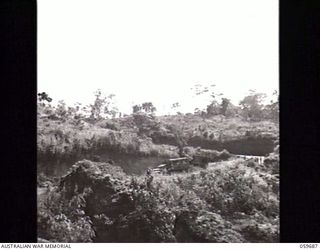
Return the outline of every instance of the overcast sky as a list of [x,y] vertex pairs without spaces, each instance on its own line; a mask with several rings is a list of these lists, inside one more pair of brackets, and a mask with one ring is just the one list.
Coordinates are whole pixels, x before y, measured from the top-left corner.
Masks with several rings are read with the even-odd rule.
[[132,105],[146,101],[153,101],[160,114],[167,113],[174,102],[180,102],[182,112],[192,112],[195,107],[203,107],[207,104],[205,98],[194,98],[190,89],[194,84],[215,84],[217,90],[236,103],[251,89],[270,94],[278,87],[278,0],[112,0],[38,0],[38,92],[46,91],[55,101],[63,99],[71,105],[78,101],[86,105],[93,100],[93,92],[99,88],[106,94],[115,93],[119,109],[130,114]]

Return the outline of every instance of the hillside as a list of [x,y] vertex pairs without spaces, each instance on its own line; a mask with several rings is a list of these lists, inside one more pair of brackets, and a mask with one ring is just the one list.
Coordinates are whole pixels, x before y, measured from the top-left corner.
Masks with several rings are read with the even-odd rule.
[[[235,113],[231,115],[194,113],[163,116],[156,116],[151,112],[138,111],[122,117],[101,117],[99,109],[91,104],[91,115],[84,115],[78,112],[76,108],[65,107],[63,103],[56,108],[40,101],[38,108],[37,154],[38,158],[38,238],[42,242],[279,242],[279,126],[276,120],[264,118],[261,114],[254,119]],[[157,172],[151,170],[160,165],[167,167],[168,164],[173,168],[169,171]],[[188,159],[178,168],[172,167],[169,162],[178,161],[184,157]],[[256,161],[254,156],[259,156],[262,160]]]

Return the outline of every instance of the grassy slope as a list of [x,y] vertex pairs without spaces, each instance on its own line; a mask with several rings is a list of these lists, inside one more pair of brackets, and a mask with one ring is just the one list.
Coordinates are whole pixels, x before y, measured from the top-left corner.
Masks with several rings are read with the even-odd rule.
[[172,146],[168,146],[156,145],[152,143],[151,138],[144,138],[140,137],[135,133],[127,131],[116,131],[104,128],[84,122],[78,126],[67,122],[61,123],[63,122],[49,120],[45,121],[38,119],[38,154],[39,158],[44,157],[46,160],[48,157],[59,158],[66,158],[75,156],[80,154],[93,153],[100,150],[113,150],[124,153],[144,156],[157,155],[161,156],[174,157],[178,156],[176,147]]
[[258,135],[275,137],[278,136],[278,125],[270,121],[251,122],[245,121],[241,117],[227,118],[223,116],[215,116],[211,118],[202,118],[198,116],[194,115],[186,115],[182,116],[176,115],[174,116],[167,116],[159,117],[159,120],[164,124],[170,125],[179,124],[183,129],[185,136],[189,137],[196,136],[203,136],[204,133],[207,132],[209,137],[213,133],[213,139],[220,140],[229,140],[240,139],[246,136],[248,132],[254,135]]
[[[177,147],[162,144],[175,144],[176,139],[173,131],[170,131],[170,126],[174,125],[180,128],[186,141],[194,139],[193,146],[197,146],[197,142],[208,144],[215,142],[238,140],[245,139],[249,136],[254,137],[273,138],[278,138],[278,128],[276,124],[268,121],[264,121],[252,123],[243,121],[239,118],[231,118],[227,119],[221,116],[206,119],[193,115],[188,115],[180,116],[167,116],[157,117],[156,122],[160,125],[153,131],[151,127],[149,134],[152,138],[155,133],[160,137],[164,138],[164,142],[160,144],[154,144],[149,136],[138,135],[138,128],[134,123],[132,117],[110,120],[100,121],[95,124],[91,124],[83,121],[76,124],[71,122],[63,122],[38,118],[38,156],[46,158],[50,157],[57,158],[66,158],[81,154],[89,153],[93,153],[102,149],[114,150],[118,152],[146,156],[160,156],[177,157]],[[166,141],[171,138],[175,143],[170,143]],[[110,125],[116,128],[109,129]]]

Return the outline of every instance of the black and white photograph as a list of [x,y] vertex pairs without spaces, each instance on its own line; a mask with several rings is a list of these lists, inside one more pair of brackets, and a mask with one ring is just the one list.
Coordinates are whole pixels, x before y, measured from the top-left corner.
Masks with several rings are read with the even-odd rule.
[[37,242],[43,243],[280,243],[279,182],[279,2],[274,0],[59,0],[51,1],[37,0]]

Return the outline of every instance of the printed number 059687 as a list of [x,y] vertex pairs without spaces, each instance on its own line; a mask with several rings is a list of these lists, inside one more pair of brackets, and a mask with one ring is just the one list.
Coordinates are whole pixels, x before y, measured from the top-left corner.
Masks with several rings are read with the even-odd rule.
[[300,248],[317,248],[318,246],[318,244],[300,244]]

